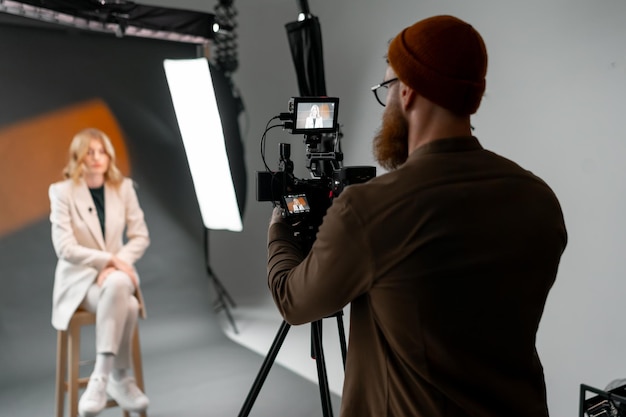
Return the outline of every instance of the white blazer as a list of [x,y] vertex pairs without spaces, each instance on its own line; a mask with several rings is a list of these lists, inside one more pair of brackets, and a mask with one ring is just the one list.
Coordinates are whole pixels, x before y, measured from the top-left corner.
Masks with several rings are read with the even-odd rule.
[[[52,315],[52,326],[59,330],[66,330],[72,316],[83,300],[91,284],[95,282],[98,273],[107,265],[113,254],[132,266],[142,256],[149,245],[149,235],[131,178],[125,178],[118,189],[106,183],[104,188],[105,214],[105,235],[104,237],[93,200],[87,185],[82,179],[77,183],[70,179],[52,184],[49,189],[51,208],[52,243],[59,259],[56,268],[53,292]],[[138,288],[136,295],[141,305],[144,306],[142,293]],[[145,306],[141,312],[141,317],[145,318]],[[126,229],[126,244],[123,238]]]

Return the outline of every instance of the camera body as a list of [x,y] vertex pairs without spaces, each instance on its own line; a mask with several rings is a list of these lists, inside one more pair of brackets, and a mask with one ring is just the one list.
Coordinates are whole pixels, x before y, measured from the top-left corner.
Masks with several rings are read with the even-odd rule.
[[294,225],[294,232],[304,244],[312,244],[322,219],[333,200],[348,185],[365,182],[376,176],[376,168],[372,166],[343,167],[343,155],[339,146],[340,135],[337,119],[339,98],[325,97],[296,97],[289,101],[289,113],[281,114],[280,119],[286,121],[285,128],[291,128],[291,134],[304,134],[304,142],[306,146],[306,167],[311,174],[311,178],[305,179],[297,178],[293,172],[294,165],[290,158],[291,148],[288,143],[279,143],[279,169],[274,172],[265,171],[257,172],[257,201],[270,201],[282,207],[284,216]]

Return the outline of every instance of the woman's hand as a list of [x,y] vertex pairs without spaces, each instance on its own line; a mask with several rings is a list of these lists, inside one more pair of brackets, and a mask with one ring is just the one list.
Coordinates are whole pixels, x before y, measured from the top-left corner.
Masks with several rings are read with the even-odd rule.
[[96,282],[99,287],[101,287],[106,279],[110,273],[116,270],[114,267],[106,267],[98,274]]
[[134,273],[132,266],[127,263],[116,256],[114,254],[111,259],[107,265],[107,267],[112,267],[118,270],[125,272],[130,275],[132,273]]
[[[105,268],[100,273],[97,279],[98,285],[102,285],[107,275],[116,270],[119,270],[127,274],[130,278],[135,288],[139,288],[139,283],[136,275],[134,270],[132,266],[119,258],[117,256],[113,255],[111,259]],[[101,277],[102,275],[105,275],[101,278]]]

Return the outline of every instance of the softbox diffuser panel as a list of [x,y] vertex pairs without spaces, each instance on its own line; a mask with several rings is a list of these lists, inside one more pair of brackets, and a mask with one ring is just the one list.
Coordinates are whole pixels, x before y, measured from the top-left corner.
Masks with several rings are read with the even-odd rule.
[[226,150],[224,133],[221,120],[208,61],[204,58],[183,60],[164,60],[164,67],[179,127],[193,180],[196,195],[204,224],[207,229],[238,231],[242,231],[243,227]]

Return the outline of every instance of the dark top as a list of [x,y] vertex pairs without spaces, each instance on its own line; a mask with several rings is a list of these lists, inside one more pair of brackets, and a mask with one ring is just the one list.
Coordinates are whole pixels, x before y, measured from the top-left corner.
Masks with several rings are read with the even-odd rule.
[[303,259],[287,223],[274,223],[268,231],[268,277],[270,290],[283,317],[293,325],[326,318],[351,303],[349,346],[341,408],[341,417],[432,417],[505,416],[544,417],[548,415],[543,369],[535,347],[536,334],[549,290],[553,284],[567,237],[562,211],[554,193],[544,181],[509,160],[483,149],[475,137],[440,139],[417,148],[400,168],[364,183],[348,186],[329,208],[308,255]]
[[104,185],[97,188],[89,188],[90,192],[92,196],[97,213],[100,223],[103,237],[105,237],[105,213],[104,206],[105,208],[104,199]]

